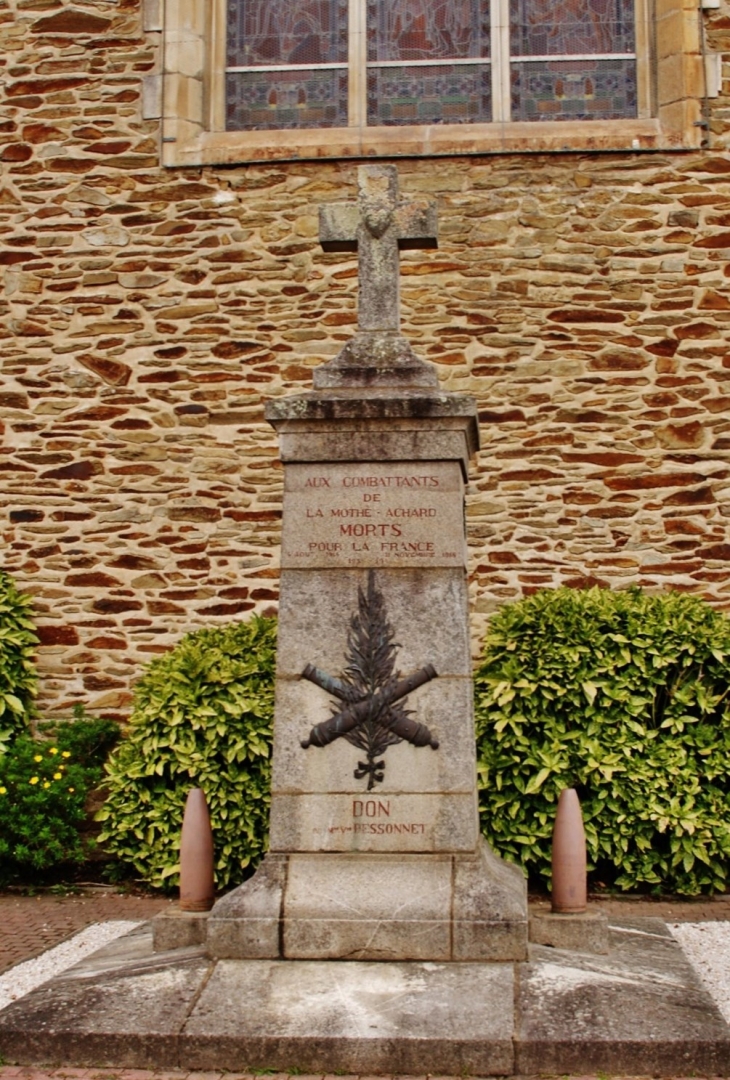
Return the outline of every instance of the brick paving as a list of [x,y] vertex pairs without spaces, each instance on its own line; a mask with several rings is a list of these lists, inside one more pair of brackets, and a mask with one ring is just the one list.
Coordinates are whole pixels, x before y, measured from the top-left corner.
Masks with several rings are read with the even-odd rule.
[[66,940],[93,923],[114,920],[143,920],[151,918],[170,904],[168,899],[148,896],[121,895],[110,890],[97,890],[77,896],[56,896],[45,894],[34,897],[0,894],[0,975],[18,963],[35,957]]

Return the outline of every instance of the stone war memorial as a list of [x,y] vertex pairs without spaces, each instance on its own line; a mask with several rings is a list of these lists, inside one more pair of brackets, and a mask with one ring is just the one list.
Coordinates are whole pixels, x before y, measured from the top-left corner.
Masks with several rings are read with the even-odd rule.
[[436,240],[436,209],[429,201],[399,201],[395,166],[361,166],[358,202],[326,205],[321,210],[321,243],[332,248],[357,248],[360,278],[358,332],[334,360],[316,370],[312,394],[286,397],[268,405],[267,416],[279,434],[285,473],[270,852],[255,878],[218,903],[209,921],[208,943],[216,956],[395,960],[517,960],[526,957],[526,893],[522,873],[492,856],[479,832],[468,632],[463,495],[469,457],[477,447],[476,405],[470,397],[440,393],[432,367],[416,357],[399,328],[399,246],[434,247]]
[[479,835],[465,565],[464,494],[470,460],[479,442],[473,398],[440,390],[433,368],[415,354],[399,328],[399,249],[436,246],[436,207],[427,199],[401,199],[393,165],[358,169],[358,199],[322,205],[319,237],[327,250],[358,251],[359,327],[337,356],[314,371],[314,390],[270,401],[266,416],[277,431],[284,470],[281,586],[269,853],[251,879],[218,900],[209,914],[179,911],[158,917],[0,1012],[0,1053],[8,1060],[30,1063],[318,1073],[496,1075],[605,1072],[662,1075],[730,1075],[730,1030],[662,919],[614,919],[598,948],[588,934],[530,929],[523,872],[499,858]]

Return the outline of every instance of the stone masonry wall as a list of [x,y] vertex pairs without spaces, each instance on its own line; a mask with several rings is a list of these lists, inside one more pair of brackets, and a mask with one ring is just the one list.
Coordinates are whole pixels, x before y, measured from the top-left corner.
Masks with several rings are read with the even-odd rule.
[[[105,715],[124,716],[140,666],[191,629],[276,608],[281,479],[275,436],[262,419],[265,398],[310,388],[312,368],[333,355],[355,328],[356,265],[353,257],[322,253],[317,241],[317,206],[354,195],[356,162],[302,163],[179,170],[160,168],[158,121],[141,119],[142,78],[159,70],[159,34],[143,34],[137,1],[0,0],[0,270],[0,487],[2,564],[35,599],[41,636],[42,708],[64,714],[78,701]],[[472,471],[468,507],[475,636],[494,607],[541,586],[590,584],[690,590],[730,609],[730,155],[730,100],[726,66],[725,95],[712,102],[711,149],[691,153],[514,155],[399,162],[403,194],[427,193],[439,201],[440,251],[404,253],[402,291],[405,331],[420,354],[437,364],[443,388],[478,396],[484,447]],[[730,54],[730,6],[706,14],[708,46]]]

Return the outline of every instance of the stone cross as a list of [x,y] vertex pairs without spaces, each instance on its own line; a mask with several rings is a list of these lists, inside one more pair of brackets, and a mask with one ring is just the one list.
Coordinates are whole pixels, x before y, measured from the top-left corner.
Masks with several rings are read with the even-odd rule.
[[398,178],[395,166],[367,166],[358,167],[358,203],[333,203],[320,207],[320,241],[325,251],[358,251],[359,287],[358,327],[360,331],[398,332],[400,325],[399,283],[399,249],[424,249],[437,247],[437,212],[435,204],[429,200],[400,201],[398,197]]

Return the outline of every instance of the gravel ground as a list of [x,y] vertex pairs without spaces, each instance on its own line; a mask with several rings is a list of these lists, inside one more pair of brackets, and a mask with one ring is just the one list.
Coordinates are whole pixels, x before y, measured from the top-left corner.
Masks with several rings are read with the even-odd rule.
[[19,964],[0,976],[0,1010],[72,966],[111,941],[127,933],[139,925],[139,921],[118,920],[94,924],[86,928],[67,941],[45,952],[36,958]]
[[726,1021],[730,1024],[730,924],[725,922],[705,922],[701,923],[669,923],[669,928],[697,972],[703,984],[715,1001]]

